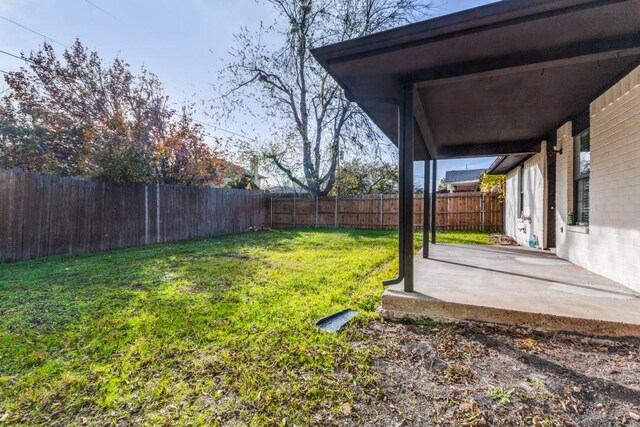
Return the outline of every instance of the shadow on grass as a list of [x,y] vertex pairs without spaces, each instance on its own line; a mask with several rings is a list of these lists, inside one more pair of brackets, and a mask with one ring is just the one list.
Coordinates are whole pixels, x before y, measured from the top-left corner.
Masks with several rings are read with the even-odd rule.
[[[309,424],[304,415],[328,401],[338,404],[348,398],[354,379],[365,380],[368,348],[354,350],[342,336],[318,333],[312,320],[350,305],[366,314],[373,309],[383,289],[378,276],[395,254],[393,232],[357,230],[303,230],[267,231],[74,256],[60,256],[0,266],[0,409],[25,424],[74,423],[82,413],[98,424],[116,423],[109,414],[140,414],[147,424],[160,424],[168,402],[189,401],[178,417],[210,424],[222,413],[260,424],[273,424],[294,413],[300,425]],[[257,405],[261,410],[241,414],[246,405]],[[336,374],[338,367],[352,374]]]

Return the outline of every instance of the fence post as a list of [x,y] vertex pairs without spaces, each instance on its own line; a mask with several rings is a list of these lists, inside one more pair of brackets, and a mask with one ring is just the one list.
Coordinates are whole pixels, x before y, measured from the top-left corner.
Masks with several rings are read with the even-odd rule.
[[269,228],[273,229],[273,196],[271,196],[270,199],[270,217],[271,227]]
[[481,193],[481,231],[485,231],[485,194],[483,193]]
[[317,228],[319,224],[318,219],[318,207],[319,201],[318,203],[318,198],[316,195],[315,213],[315,227]]
[[296,228],[297,224],[296,201],[296,194],[294,194],[293,199],[293,228]]
[[161,237],[160,216],[160,184],[156,184],[156,225],[157,243],[161,243]]
[[383,213],[384,195],[382,194],[380,194],[380,227],[379,227],[381,230],[384,229]]
[[334,217],[334,228],[337,228],[338,209],[338,197],[336,194],[335,199]]
[[145,244],[149,244],[150,243],[149,232],[149,207],[148,202],[149,204],[148,193],[148,187],[149,186],[145,185],[145,236]]

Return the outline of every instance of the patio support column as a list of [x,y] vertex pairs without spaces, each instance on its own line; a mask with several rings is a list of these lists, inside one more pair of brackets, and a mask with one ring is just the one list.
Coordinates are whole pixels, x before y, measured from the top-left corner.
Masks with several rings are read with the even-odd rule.
[[399,170],[399,270],[397,278],[384,281],[384,285],[395,285],[404,281],[404,292],[413,292],[413,193],[414,181],[413,176],[414,142],[413,86],[405,86],[403,90],[403,95],[399,110],[398,125]]
[[[383,281],[383,286],[390,286],[400,284],[404,278],[404,253],[403,236],[402,232],[403,228],[403,220],[402,209],[403,193],[401,189],[405,186],[405,177],[402,171],[402,156],[400,156],[398,182],[400,191],[399,192],[399,211],[398,219],[399,241],[398,247],[399,257],[398,274],[396,278],[390,279]],[[401,104],[398,109],[398,141],[402,140],[403,130],[403,110]],[[399,149],[400,147],[400,142],[399,143]]]
[[400,189],[400,209],[399,213],[402,218],[402,227],[400,230],[400,244],[404,247],[402,263],[404,264],[404,292],[413,292],[413,219],[414,169],[414,134],[415,130],[414,123],[413,100],[413,86],[409,85],[403,88],[403,100],[401,120],[402,122],[402,129],[401,138],[399,142],[400,152],[400,167],[399,171],[400,175],[404,177],[404,182]]
[[431,204],[431,243],[434,244],[436,243],[436,215],[437,183],[437,161],[434,157],[433,162],[432,173],[432,177]]
[[430,206],[431,202],[430,191],[430,160],[427,154],[424,164],[423,199],[423,258],[429,258],[429,246],[430,214]]

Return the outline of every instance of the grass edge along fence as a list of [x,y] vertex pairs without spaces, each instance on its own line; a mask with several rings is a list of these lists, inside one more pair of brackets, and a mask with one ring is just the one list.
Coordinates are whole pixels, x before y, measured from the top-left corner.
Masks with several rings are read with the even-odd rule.
[[[274,229],[317,227],[382,229],[394,229],[398,227],[399,204],[398,195],[369,195],[350,197],[327,197],[315,198],[310,196],[290,195],[272,195],[269,201],[267,225]],[[498,193],[465,192],[436,194],[436,229],[443,230],[503,231],[503,203]],[[423,195],[414,195],[414,228],[418,230],[422,229],[423,219]]]
[[52,255],[75,254],[169,242],[243,232],[267,227],[268,199],[265,192],[230,189],[206,188],[153,184],[116,184],[103,181],[57,176],[13,170],[0,170],[0,262],[23,260]]

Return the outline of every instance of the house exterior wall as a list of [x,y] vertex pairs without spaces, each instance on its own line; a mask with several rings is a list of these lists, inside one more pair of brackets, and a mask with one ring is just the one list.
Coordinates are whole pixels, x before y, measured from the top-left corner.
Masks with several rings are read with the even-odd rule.
[[505,190],[504,201],[505,205],[504,212],[504,234],[516,240],[517,240],[517,230],[519,215],[518,209],[519,173],[520,168],[515,168],[507,173],[505,181]]
[[[591,271],[616,281],[640,292],[640,67],[638,67],[590,104],[590,147],[591,159],[590,182],[590,217],[589,226],[568,226],[568,213],[574,211],[574,143],[572,123],[568,122],[557,129],[556,145],[563,150],[556,155],[556,211],[556,251],[557,255]],[[512,170],[507,174],[505,192],[505,233],[524,246],[534,234],[538,237],[540,247],[545,247],[547,216],[546,151],[554,148],[543,143],[543,151],[523,163],[524,173],[524,220],[519,218],[518,206],[519,188],[519,167]]]
[[640,91],[640,66],[607,91],[590,105],[591,153],[590,194],[590,223],[588,227],[567,226],[567,213],[573,210],[573,141],[570,122],[558,129],[558,143],[564,150],[558,157],[556,194],[557,200],[557,251],[558,255],[576,264],[621,283],[640,292]]
[[573,147],[572,126],[571,122],[566,123],[557,130],[557,146],[562,148],[562,153],[557,155],[556,160],[556,251],[557,255],[568,260],[568,253],[569,247],[567,241],[567,233],[568,213],[573,210],[572,176],[573,168],[572,164],[573,158]]
[[[504,225],[506,234],[522,245],[528,246],[529,240],[535,236],[538,242],[537,247],[542,248],[545,244],[545,238],[544,227],[546,203],[545,193],[546,169],[546,143],[543,143],[542,151],[529,159],[521,166],[510,171],[506,176],[505,191],[505,218]],[[519,185],[520,167],[524,168],[523,175],[523,211],[521,217],[519,210]]]

